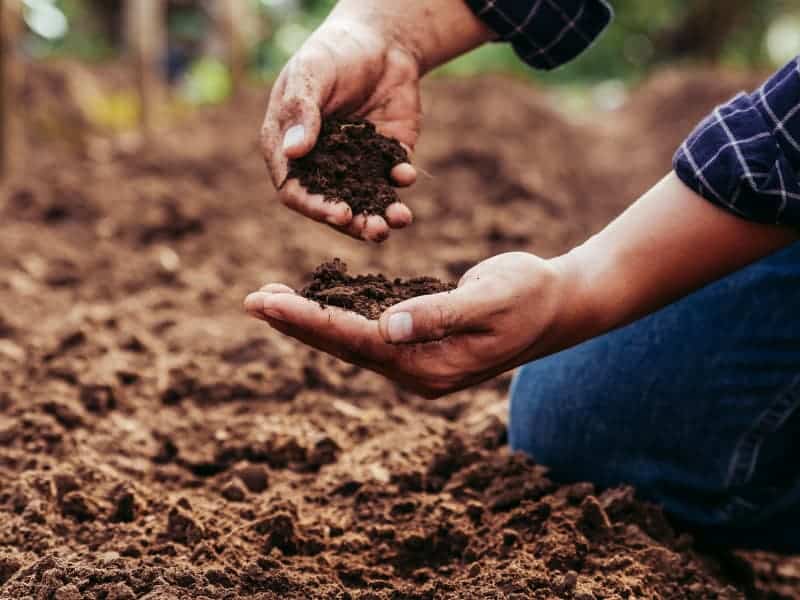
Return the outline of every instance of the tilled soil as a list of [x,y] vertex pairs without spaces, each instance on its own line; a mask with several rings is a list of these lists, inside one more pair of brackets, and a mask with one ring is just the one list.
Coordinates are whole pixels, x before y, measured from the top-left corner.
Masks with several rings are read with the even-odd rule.
[[[145,150],[90,139],[82,156],[60,154],[40,144],[25,174],[5,185],[0,210],[0,579],[0,599],[333,598],[797,598],[800,587],[800,561],[758,553],[711,557],[695,551],[690,536],[675,531],[658,509],[635,499],[635,491],[551,482],[544,467],[508,451],[504,421],[508,377],[433,403],[411,396],[379,378],[284,339],[241,313],[242,297],[265,282],[280,281],[299,287],[313,267],[338,255],[357,273],[384,272],[406,278],[425,273],[450,282],[481,258],[516,248],[550,255],[566,249],[600,227],[667,170],[672,139],[643,135],[634,120],[649,124],[666,102],[655,83],[633,98],[630,111],[602,116],[603,128],[571,123],[552,109],[542,93],[519,83],[492,80],[435,82],[427,89],[426,126],[418,162],[435,177],[410,190],[417,222],[380,248],[367,247],[284,210],[274,198],[254,141],[266,93],[254,93],[231,106],[204,113]],[[715,91],[686,106],[680,90],[697,88],[691,75],[670,76],[672,108],[688,124],[742,85],[739,78],[717,75]],[[636,160],[636,169],[607,156],[623,149]]]
[[319,265],[312,275],[310,283],[300,291],[301,295],[317,302],[323,307],[334,306],[358,313],[369,319],[377,320],[385,310],[394,305],[415,297],[452,291],[456,284],[443,282],[433,277],[417,277],[407,280],[396,278],[390,281],[384,274],[352,276],[348,274],[346,264],[338,259]]
[[351,120],[329,119],[323,122],[319,139],[310,154],[290,162],[289,178],[297,178],[309,193],[323,195],[327,201],[343,201],[351,207],[353,215],[384,215],[388,207],[399,200],[397,192],[393,186],[390,175],[393,168],[402,163],[408,162],[408,154],[399,142],[377,133],[375,125],[365,120]]

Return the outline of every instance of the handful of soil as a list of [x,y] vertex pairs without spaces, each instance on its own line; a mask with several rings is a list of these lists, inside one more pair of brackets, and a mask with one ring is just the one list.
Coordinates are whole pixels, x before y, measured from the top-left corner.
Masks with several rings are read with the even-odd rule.
[[322,306],[336,306],[359,314],[369,319],[376,320],[388,308],[401,302],[415,297],[454,290],[456,285],[452,283],[446,283],[431,277],[422,277],[406,280],[398,279],[390,280],[382,275],[367,275],[351,276],[347,274],[347,265],[337,258],[332,261],[322,264],[312,273],[312,282],[299,293],[304,297],[317,302]]
[[316,145],[308,155],[290,162],[289,178],[297,178],[310,194],[322,194],[328,201],[343,201],[351,207],[353,215],[384,215],[387,207],[398,200],[398,195],[392,184],[390,173],[394,167],[409,160],[408,154],[398,141],[378,134],[374,125],[367,120],[346,120],[330,119],[323,122],[321,133]]

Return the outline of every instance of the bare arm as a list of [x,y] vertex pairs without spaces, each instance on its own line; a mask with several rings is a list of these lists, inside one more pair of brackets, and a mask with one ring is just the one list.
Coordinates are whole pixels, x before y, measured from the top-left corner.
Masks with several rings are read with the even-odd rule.
[[706,202],[671,173],[601,232],[566,255],[548,261],[526,253],[510,253],[491,258],[468,271],[454,292],[415,298],[388,309],[377,323],[338,309],[320,310],[316,304],[294,294],[288,287],[273,284],[246,299],[247,311],[284,333],[348,361],[376,371],[424,395],[434,397],[473,385],[514,367],[574,345],[632,321],[799,239],[794,230],[744,221]]
[[573,281],[573,307],[560,334],[553,341],[556,347],[566,347],[603,332],[626,324],[658,309],[685,295],[784,247],[798,239],[798,233],[790,228],[759,224],[736,217],[701,198],[671,173],[598,234],[555,261],[568,280]]

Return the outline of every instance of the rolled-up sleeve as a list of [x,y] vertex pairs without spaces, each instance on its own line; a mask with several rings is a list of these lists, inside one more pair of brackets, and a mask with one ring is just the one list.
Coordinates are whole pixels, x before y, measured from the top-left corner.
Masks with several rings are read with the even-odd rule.
[[614,17],[611,6],[603,0],[465,0],[471,9],[498,35],[500,40],[510,42],[520,57],[527,63],[536,68],[549,70],[568,62],[586,49],[602,32]]
[[711,202],[743,218],[757,222],[800,227],[800,57],[797,57],[773,76],[758,90],[750,94],[741,93],[725,104],[718,107],[703,120],[675,154],[673,165],[676,173],[686,185]]

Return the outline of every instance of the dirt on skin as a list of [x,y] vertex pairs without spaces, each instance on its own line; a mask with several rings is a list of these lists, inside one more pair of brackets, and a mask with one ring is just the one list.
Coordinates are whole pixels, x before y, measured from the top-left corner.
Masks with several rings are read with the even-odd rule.
[[323,307],[336,306],[359,314],[369,319],[377,320],[384,311],[394,305],[415,297],[451,291],[457,287],[452,283],[445,283],[434,277],[418,277],[407,280],[396,278],[390,281],[383,274],[350,276],[347,272],[347,265],[337,258],[318,266],[311,276],[311,282],[300,292],[302,296],[317,302]]
[[343,201],[351,207],[353,215],[384,215],[388,206],[399,200],[397,192],[392,183],[390,173],[395,166],[408,162],[408,153],[397,141],[380,135],[371,122],[364,120],[349,120],[329,119],[323,122],[321,133],[316,145],[308,155],[290,162],[289,179],[296,178],[311,194],[322,194],[328,202]]
[[[422,272],[450,282],[482,258],[511,249],[550,255],[565,250],[599,228],[668,169],[669,148],[634,126],[633,119],[663,111],[666,99],[634,96],[629,110],[597,116],[605,129],[571,122],[555,111],[543,93],[511,80],[433,81],[425,90],[427,123],[419,149],[419,163],[436,177],[412,188],[416,224],[380,248],[367,247],[282,208],[267,183],[255,138],[266,98],[263,90],[177,126],[153,147],[136,150],[127,143],[99,145],[82,159],[57,153],[42,139],[25,172],[4,185],[0,202],[0,599],[66,600],[195,599],[468,599],[799,598],[800,559],[760,553],[707,556],[697,551],[689,535],[674,531],[660,510],[636,499],[634,491],[552,482],[543,466],[508,450],[505,417],[509,377],[433,402],[409,395],[381,378],[304,347],[241,314],[241,300],[264,283],[280,281],[299,287],[317,264],[338,255],[358,273],[385,272],[408,278]],[[741,83],[718,73],[714,95],[686,106],[675,77],[672,110],[691,123]],[[635,172],[607,156],[622,149],[638,160]]]

